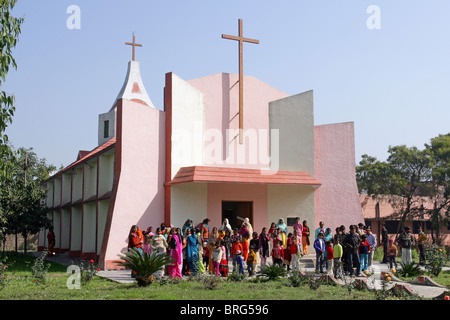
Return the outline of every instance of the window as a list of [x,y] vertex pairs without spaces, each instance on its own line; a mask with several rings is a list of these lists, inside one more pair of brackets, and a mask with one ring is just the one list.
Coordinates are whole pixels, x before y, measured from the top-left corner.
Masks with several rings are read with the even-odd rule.
[[399,221],[391,220],[387,220],[389,221],[385,221],[385,225],[387,230],[389,234],[396,234],[398,229]]
[[297,217],[287,217],[287,226],[293,226],[296,222]]
[[104,138],[108,138],[109,136],[109,120],[105,120],[104,123]]

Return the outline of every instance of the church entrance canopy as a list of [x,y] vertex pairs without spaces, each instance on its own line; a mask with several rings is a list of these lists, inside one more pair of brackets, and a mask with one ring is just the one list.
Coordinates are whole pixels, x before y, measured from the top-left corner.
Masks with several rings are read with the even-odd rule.
[[250,169],[221,167],[193,166],[191,167],[184,167],[180,168],[176,175],[169,183],[171,185],[191,182],[210,183],[228,183],[251,184],[294,185],[311,186],[317,189],[321,184],[321,183],[305,172],[283,171],[274,171],[255,169]]

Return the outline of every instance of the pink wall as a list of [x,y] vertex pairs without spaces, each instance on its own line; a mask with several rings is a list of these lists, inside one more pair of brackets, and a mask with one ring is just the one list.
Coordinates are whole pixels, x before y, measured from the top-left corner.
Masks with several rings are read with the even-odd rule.
[[121,121],[122,126],[121,131],[122,136],[121,149],[121,173],[115,201],[105,260],[114,260],[118,258],[118,254],[126,249],[128,242],[128,233],[133,224],[138,225],[141,229],[145,229],[150,225],[154,226],[154,230],[163,221],[164,209],[164,193],[163,189],[164,181],[164,112],[132,101],[123,100],[123,115]]
[[[250,221],[253,227],[254,231],[260,233],[263,227],[267,227],[268,216],[267,193],[267,185],[232,184],[210,183],[207,187],[207,207],[208,217],[211,221],[211,226],[221,227],[222,223],[222,201],[253,201],[253,221]],[[233,228],[238,226],[232,226]]]
[[[225,160],[225,147],[227,142],[225,140],[225,133],[227,129],[239,129],[238,113],[239,109],[239,95],[238,74],[219,73],[201,78],[190,80],[188,82],[203,93],[205,98],[205,130],[212,129],[218,129],[222,131],[223,140],[222,159]],[[287,94],[251,76],[244,76],[244,130],[249,129],[269,129],[268,103],[272,101],[287,97]],[[244,165],[240,164],[225,165],[229,167],[256,168],[265,167],[259,163],[253,164],[246,162]],[[249,150],[254,151],[250,145],[244,143],[246,150],[247,160],[248,158]],[[268,136],[263,137],[268,144]],[[234,142],[238,142],[237,138]]]
[[316,126],[314,127],[315,143],[315,178],[322,183],[321,187],[317,189],[315,193],[316,211],[316,216],[314,228],[317,228],[320,221],[324,221],[326,227],[331,227],[334,234],[335,228],[343,224],[348,229],[349,224],[357,224],[364,221],[356,182],[354,136],[354,127],[353,122],[342,123]]

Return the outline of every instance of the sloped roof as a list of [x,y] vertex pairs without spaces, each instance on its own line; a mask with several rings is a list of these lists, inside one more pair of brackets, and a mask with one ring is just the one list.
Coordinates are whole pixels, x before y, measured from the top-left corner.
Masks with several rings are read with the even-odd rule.
[[301,185],[319,187],[321,183],[305,172],[278,171],[270,174],[264,174],[262,170],[256,169],[228,168],[222,167],[194,166],[190,167],[185,167],[181,168],[169,184],[175,184],[192,182],[215,183],[229,183],[252,184],[263,184],[286,185]]
[[114,137],[109,140],[103,144],[97,147],[89,152],[89,151],[80,152],[78,156],[83,156],[74,162],[58,172],[48,179],[46,181],[50,180],[53,178],[66,172],[80,164],[89,160],[100,154],[109,150],[114,147],[116,142],[116,138]]

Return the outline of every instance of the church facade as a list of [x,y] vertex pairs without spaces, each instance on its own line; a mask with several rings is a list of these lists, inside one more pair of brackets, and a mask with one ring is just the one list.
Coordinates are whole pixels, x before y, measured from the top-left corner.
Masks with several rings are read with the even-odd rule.
[[[281,218],[290,225],[297,216],[306,221],[313,231],[321,220],[333,230],[338,226],[364,222],[355,176],[354,129],[352,122],[315,126],[314,121],[313,91],[289,95],[251,76],[245,76],[243,119],[243,130],[239,130],[239,79],[237,75],[221,73],[186,81],[172,72],[165,74],[164,106],[161,110],[155,107],[146,91],[140,75],[139,62],[133,60],[129,62],[127,75],[124,84],[111,109],[98,117],[98,146],[90,151],[80,151],[77,160],[47,180],[44,185],[49,218],[53,221],[56,238],[56,249],[60,252],[68,252],[73,257],[83,257],[96,260],[102,269],[114,269],[119,254],[127,250],[127,240],[130,227],[136,223],[142,230],[152,225],[154,230],[162,223],[181,227],[189,217],[196,224],[209,217],[210,225],[220,227],[224,218],[228,218],[233,228],[239,226],[244,218],[249,218],[254,230],[258,232]],[[46,232],[42,231],[39,238],[39,247],[42,251],[47,245]]]

